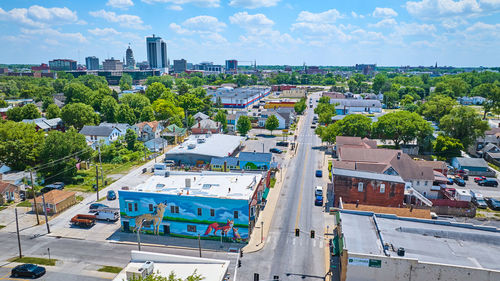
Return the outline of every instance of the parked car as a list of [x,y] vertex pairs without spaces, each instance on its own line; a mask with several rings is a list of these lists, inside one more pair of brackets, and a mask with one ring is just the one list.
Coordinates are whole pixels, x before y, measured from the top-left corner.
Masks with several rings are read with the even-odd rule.
[[468,179],[469,170],[465,169],[461,169],[463,170],[458,170],[457,173],[459,176],[465,180],[469,180]]
[[313,129],[316,129],[317,125],[316,127],[316,124],[312,124],[310,127]]
[[456,177],[453,179],[454,183],[455,183],[459,186],[464,187],[466,185],[465,181],[461,178],[460,177]]
[[115,200],[117,198],[116,193],[114,190],[109,190],[107,193],[107,200]]
[[272,154],[273,153],[281,154],[283,151],[277,148],[272,148],[269,150]]
[[164,161],[163,161],[166,166],[175,166],[175,161],[171,160],[168,160],[164,159]]
[[101,209],[95,213],[94,214],[98,220],[105,220],[109,222],[112,221],[117,221],[119,218],[119,212],[116,210],[118,209]]
[[323,204],[323,196],[321,195],[317,196],[316,195],[315,201],[315,205],[318,206],[322,206]]
[[98,211],[100,209],[109,208],[108,206],[100,203],[94,203],[89,206],[89,212],[93,213],[94,212]]
[[22,264],[15,267],[11,270],[11,275],[14,277],[24,277],[37,278],[45,274],[47,270],[43,267],[33,264]]
[[470,194],[472,195],[472,201],[477,207],[478,208],[482,209],[486,209],[488,206],[482,194],[476,190],[470,190]]
[[500,210],[500,201],[497,200],[492,198],[486,198],[486,202],[490,208],[490,209],[495,210]]
[[447,180],[448,178],[447,184],[449,185],[453,185],[454,183],[453,178],[448,177]]
[[486,179],[486,177],[482,176],[478,176],[480,177],[476,177],[472,180],[475,180],[473,181],[477,183],[478,182]]
[[496,187],[498,186],[498,182],[494,179],[486,179],[481,181],[480,182],[479,180],[478,185],[483,186],[487,186]]
[[316,170],[315,175],[317,177],[322,177],[322,170]]
[[315,196],[322,196],[323,194],[323,190],[322,186],[316,186],[315,191]]
[[289,143],[285,141],[280,141],[276,143],[276,146],[279,146],[288,147]]

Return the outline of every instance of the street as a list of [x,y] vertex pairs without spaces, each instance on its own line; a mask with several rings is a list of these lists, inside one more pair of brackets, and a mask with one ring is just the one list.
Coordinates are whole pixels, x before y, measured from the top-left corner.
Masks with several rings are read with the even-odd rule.
[[[254,280],[254,273],[258,273],[261,280],[272,280],[276,275],[281,280],[323,280],[326,272],[325,268],[324,249],[327,245],[322,236],[325,231],[323,209],[318,206],[314,206],[314,188],[318,185],[325,187],[327,175],[323,172],[323,178],[316,178],[314,171],[318,169],[323,170],[323,154],[319,149],[321,142],[310,127],[314,114],[312,109],[308,109],[305,115],[300,117],[304,122],[298,134],[298,151],[289,163],[281,193],[268,236],[264,238],[266,242],[265,247],[258,252],[245,254],[242,259],[242,267],[238,269],[237,280]],[[315,239],[310,238],[310,230],[315,230]],[[296,238],[295,233],[296,228],[300,229],[300,236]],[[310,97],[314,100],[320,97],[315,94]]]

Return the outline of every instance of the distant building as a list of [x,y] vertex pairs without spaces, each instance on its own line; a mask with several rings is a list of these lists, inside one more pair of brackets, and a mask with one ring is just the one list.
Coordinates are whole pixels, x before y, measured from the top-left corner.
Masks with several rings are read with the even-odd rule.
[[174,60],[174,62],[173,69],[174,73],[181,73],[186,71],[187,69],[187,61],[185,59],[182,59],[178,60]]
[[48,65],[44,63],[43,63],[39,66],[32,66],[31,69],[33,71],[50,72],[50,69]]
[[109,71],[123,70],[123,62],[119,61],[121,60],[116,60],[112,57],[111,59],[107,59],[103,61],[103,69]]
[[382,112],[382,103],[378,100],[373,100],[351,99],[330,99],[330,104],[337,104],[335,107],[337,115],[348,115],[348,114],[364,112],[369,113],[378,113]]
[[53,130],[64,131],[64,126],[61,118],[45,119],[47,118],[41,117],[43,118],[31,119],[26,119],[22,120],[22,122],[30,124],[35,124],[37,132],[38,131],[40,130],[45,131],[49,131]]
[[126,67],[130,69],[134,69],[136,66],[136,65],[133,52],[130,46],[129,45],[126,51]]
[[238,72],[238,61],[236,60],[226,60],[225,63],[225,70],[227,74],[237,74]]
[[355,67],[356,71],[358,71],[365,75],[369,75],[370,76],[374,74],[374,71],[376,71],[376,64],[356,64]]
[[153,33],[153,37],[146,37],[147,51],[147,58],[150,69],[168,69],[167,52],[167,46],[165,42],[160,37],[156,37]]
[[225,87],[224,86],[214,90],[207,90],[207,94],[212,96],[212,102],[217,104],[217,99],[219,99],[225,108],[245,108],[259,102],[263,98],[267,96],[271,93],[271,88],[259,87],[252,87],[234,88],[229,86]]
[[73,60],[67,59],[55,59],[51,61],[49,61],[49,66],[51,70],[58,71],[67,71],[76,70],[77,68],[77,62]]
[[99,70],[99,58],[98,58],[94,56],[90,56],[85,58],[86,64],[87,71],[88,70]]
[[320,74],[324,75],[326,72],[326,70],[324,69],[322,69],[317,66],[308,66],[310,67],[306,67],[305,73],[308,74]]
[[196,70],[203,71],[203,75],[218,74],[223,73],[223,66],[221,65],[214,65],[213,62],[202,62],[199,64],[197,64],[193,66],[193,69]]

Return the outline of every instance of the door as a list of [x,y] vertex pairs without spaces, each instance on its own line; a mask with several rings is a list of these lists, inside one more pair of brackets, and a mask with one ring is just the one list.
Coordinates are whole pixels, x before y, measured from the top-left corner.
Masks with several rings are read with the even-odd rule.
[[123,230],[127,232],[130,231],[129,228],[129,221],[123,221]]
[[167,225],[163,225],[163,231],[164,235],[169,235],[170,233],[170,226],[166,224]]

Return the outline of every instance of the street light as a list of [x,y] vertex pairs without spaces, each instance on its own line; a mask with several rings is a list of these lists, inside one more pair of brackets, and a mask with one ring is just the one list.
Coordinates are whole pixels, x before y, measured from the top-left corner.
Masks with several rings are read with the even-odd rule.
[[140,233],[140,231],[145,220],[146,219],[143,219],[140,224],[140,226],[137,231],[137,236],[138,246],[138,250],[141,251]]

